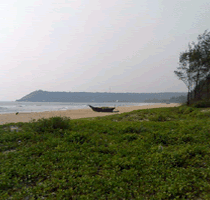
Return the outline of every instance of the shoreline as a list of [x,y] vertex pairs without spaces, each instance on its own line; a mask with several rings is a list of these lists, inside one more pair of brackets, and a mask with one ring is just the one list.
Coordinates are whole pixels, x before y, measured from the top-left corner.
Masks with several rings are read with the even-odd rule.
[[154,105],[136,106],[127,106],[117,107],[115,110],[120,112],[105,113],[95,112],[91,110],[93,109],[82,109],[72,110],[54,111],[36,112],[24,113],[20,113],[17,115],[14,113],[4,114],[0,114],[0,125],[11,123],[24,122],[28,122],[34,119],[37,120],[43,118],[48,118],[58,116],[63,117],[65,116],[71,118],[69,119],[74,119],[87,118],[104,116],[111,115],[119,114],[127,112],[130,112],[134,110],[149,109],[153,108],[170,107],[176,107],[182,105],[178,103],[165,104],[167,103],[161,103],[159,104]]

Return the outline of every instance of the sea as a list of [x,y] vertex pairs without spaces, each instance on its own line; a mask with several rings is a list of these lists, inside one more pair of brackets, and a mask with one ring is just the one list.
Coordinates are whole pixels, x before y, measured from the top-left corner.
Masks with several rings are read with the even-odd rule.
[[0,114],[15,113],[17,112],[22,113],[38,112],[51,111],[71,110],[80,109],[89,109],[91,108],[87,105],[91,105],[95,107],[116,107],[116,108],[120,106],[136,106],[153,105],[158,103],[146,103],[118,102],[106,102],[102,103],[90,102],[79,103],[75,102],[26,102],[6,101],[0,101]]

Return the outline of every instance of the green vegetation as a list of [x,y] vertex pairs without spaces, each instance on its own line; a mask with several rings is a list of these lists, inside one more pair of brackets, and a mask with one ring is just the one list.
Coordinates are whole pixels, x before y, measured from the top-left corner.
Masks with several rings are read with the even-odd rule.
[[197,44],[194,42],[188,44],[189,49],[187,51],[180,53],[179,64],[178,70],[174,72],[177,77],[184,82],[188,89],[187,102],[188,105],[194,104],[195,102],[210,98],[210,31],[206,30],[204,33],[198,36],[198,40]]
[[191,105],[194,107],[199,108],[205,108],[210,107],[210,99],[204,99],[200,101],[197,101]]
[[[0,126],[0,199],[6,199],[90,199],[155,199],[210,199],[210,147],[209,143],[210,137],[210,110],[201,108],[183,106],[178,107],[141,110],[125,113],[102,117],[73,120],[57,117],[24,123],[13,123]],[[9,131],[11,124],[19,127],[19,132]]]

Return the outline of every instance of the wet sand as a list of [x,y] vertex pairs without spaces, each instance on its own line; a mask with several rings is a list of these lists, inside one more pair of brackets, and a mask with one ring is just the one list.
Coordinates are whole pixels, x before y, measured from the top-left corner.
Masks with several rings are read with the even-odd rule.
[[169,104],[160,104],[144,106],[137,106],[121,107],[117,107],[114,111],[116,112],[110,113],[105,113],[95,112],[91,110],[93,109],[80,109],[76,110],[56,111],[37,112],[27,113],[20,113],[16,115],[15,113],[9,114],[0,114],[0,125],[8,123],[27,122],[31,121],[33,119],[37,120],[43,118],[48,118],[58,116],[65,117],[63,116],[69,117],[72,119],[86,118],[93,117],[103,116],[119,114],[126,112],[130,112],[134,110],[149,109],[153,108],[168,107],[176,107],[180,105],[181,104],[176,103],[173,103]]

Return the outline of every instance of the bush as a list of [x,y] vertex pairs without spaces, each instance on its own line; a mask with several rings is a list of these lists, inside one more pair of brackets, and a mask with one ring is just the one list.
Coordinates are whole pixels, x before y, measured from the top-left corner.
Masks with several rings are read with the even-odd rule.
[[183,113],[184,114],[188,114],[194,111],[195,109],[191,107],[189,107],[185,109]]
[[161,122],[167,121],[167,116],[162,114],[158,114],[155,116],[153,116],[149,118],[151,122],[152,121]]
[[58,129],[62,129],[62,130],[71,128],[70,127],[70,118],[66,117],[50,117],[52,118],[44,119],[46,118],[39,119],[39,120],[35,122],[36,121],[31,121],[34,122],[32,126],[34,131],[39,132],[51,132],[51,133]]
[[202,100],[194,103],[192,106],[198,108],[203,108],[210,107],[210,100],[206,99],[204,100]]
[[141,126],[129,126],[121,130],[122,133],[141,133],[147,131],[147,129],[145,127]]
[[194,107],[184,106],[180,106],[178,109],[178,113],[181,114],[187,114],[191,113],[196,110]]
[[183,114],[187,108],[187,106],[182,106],[178,108],[178,113]]
[[74,132],[70,134],[66,137],[66,141],[70,142],[71,143],[77,143],[81,144],[85,143],[88,139],[86,135],[84,134],[79,133],[75,132]]
[[138,139],[138,135],[134,134],[126,134],[123,136],[123,140],[127,140],[127,141],[131,142]]

